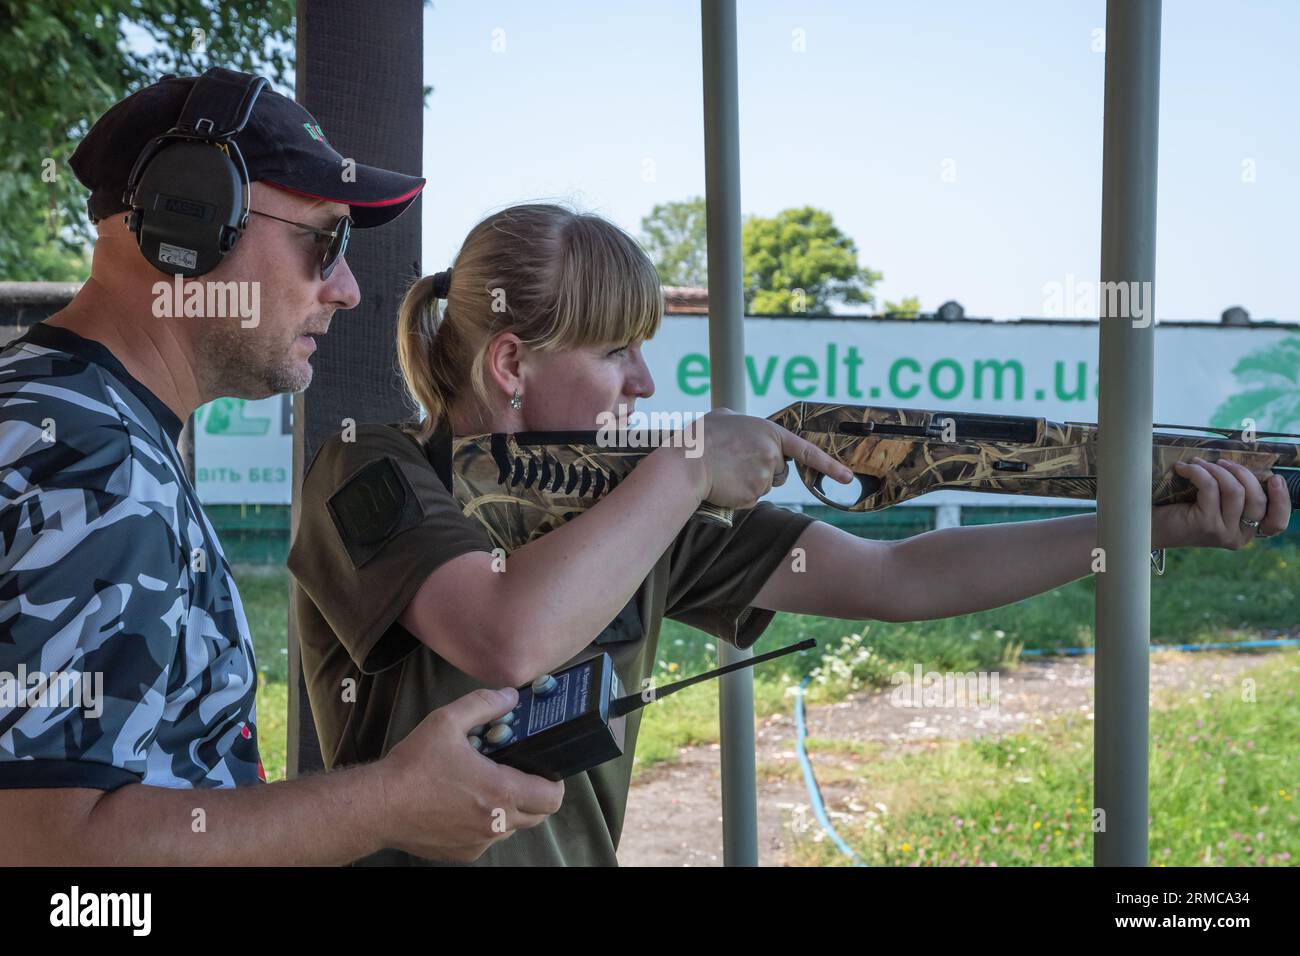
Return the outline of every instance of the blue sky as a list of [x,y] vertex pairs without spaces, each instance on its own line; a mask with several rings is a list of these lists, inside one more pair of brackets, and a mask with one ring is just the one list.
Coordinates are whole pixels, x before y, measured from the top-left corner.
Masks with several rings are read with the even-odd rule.
[[[1100,0],[892,3],[739,1],[742,212],[768,215],[805,203],[824,208],[857,244],[861,263],[884,273],[879,299],[918,295],[925,310],[954,297],[974,316],[1044,315],[1044,285],[1098,277],[1104,56],[1092,49],[1106,9]],[[654,204],[704,194],[699,2],[497,2],[436,0],[425,12],[425,82],[435,87],[425,116],[423,265],[430,273],[448,265],[471,225],[491,211],[522,200],[563,200],[607,217],[635,235]],[[1202,0],[1166,0],[1163,14],[1156,307],[1162,319],[1214,319],[1228,305],[1243,304],[1256,317],[1300,322],[1300,110],[1295,101],[1300,88],[1300,3],[1290,0],[1213,3]],[[794,50],[797,29],[806,49]]]

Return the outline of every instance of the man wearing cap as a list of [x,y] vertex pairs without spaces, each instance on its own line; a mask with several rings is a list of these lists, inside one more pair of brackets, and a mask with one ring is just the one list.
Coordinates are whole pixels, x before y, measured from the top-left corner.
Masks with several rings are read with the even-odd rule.
[[[354,308],[360,293],[344,257],[349,229],[379,226],[404,212],[422,189],[423,179],[363,165],[347,167],[307,110],[273,91],[252,92],[250,113],[227,147],[202,144],[242,158],[250,185],[218,265],[183,283],[187,298],[195,286],[231,282],[257,290],[258,315],[180,315],[159,307],[159,282],[171,292],[166,263],[193,263],[195,253],[169,237],[148,256],[139,217],[149,224],[161,201],[128,204],[124,196],[142,151],[173,126],[186,130],[196,78],[167,77],[118,103],[95,124],[70,160],[74,173],[91,192],[87,210],[99,229],[90,278],[67,307],[0,351],[0,818],[6,821],[0,864],[324,864],[348,862],[389,846],[448,860],[470,860],[517,828],[533,826],[559,807],[563,786],[496,765],[471,750],[466,731],[511,709],[514,691],[477,691],[435,712],[379,762],[327,775],[263,786],[254,709],[257,672],[249,629],[229,566],[174,447],[183,422],[199,405],[225,395],[253,399],[308,387],[315,337],[326,334],[336,311]],[[212,69],[206,87],[249,89],[253,77]]]

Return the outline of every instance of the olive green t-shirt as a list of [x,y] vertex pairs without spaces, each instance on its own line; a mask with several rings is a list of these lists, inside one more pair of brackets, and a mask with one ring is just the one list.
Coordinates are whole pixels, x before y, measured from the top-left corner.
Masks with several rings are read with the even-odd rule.
[[[380,758],[430,712],[486,684],[458,670],[414,637],[396,621],[428,575],[445,562],[466,552],[493,550],[482,525],[464,513],[442,483],[415,437],[400,426],[359,426],[352,442],[333,437],[320,448],[303,481],[300,523],[290,552],[291,590],[305,679],[327,769]],[[764,503],[737,512],[731,529],[693,518],[686,523],[616,619],[569,663],[609,652],[624,687],[635,690],[653,671],[661,620],[667,616],[746,649],[755,642],[773,617],[772,611],[749,606],[771,573],[788,555],[812,517]],[[539,825],[493,845],[477,862],[481,865],[613,865],[625,811],[640,715],[639,711],[627,716],[624,756],[567,779],[561,809]],[[364,471],[367,498],[384,498],[386,518],[376,527],[357,527],[330,499]],[[431,862],[390,849],[365,861],[425,865]]]

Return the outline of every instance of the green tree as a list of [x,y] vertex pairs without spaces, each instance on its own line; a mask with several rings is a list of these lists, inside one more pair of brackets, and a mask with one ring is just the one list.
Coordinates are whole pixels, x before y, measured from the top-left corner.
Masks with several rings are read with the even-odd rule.
[[885,301],[884,312],[887,317],[902,319],[917,319],[921,310],[920,299],[914,296],[904,297],[900,302]]
[[772,218],[748,216],[742,227],[742,241],[746,313],[755,315],[828,314],[832,302],[870,305],[875,301],[870,289],[881,279],[881,274],[858,265],[857,248],[853,241],[836,227],[829,213],[809,206],[782,211]]
[[707,287],[707,237],[705,201],[703,197],[695,197],[689,200],[657,204],[641,223],[642,234],[641,243],[658,269],[660,280],[666,286]]
[[79,280],[88,274],[87,246],[94,233],[85,215],[86,192],[66,163],[92,122],[116,101],[167,72],[194,74],[214,65],[263,73],[274,83],[288,84],[292,80],[294,4],[269,0],[63,0],[53,4],[18,0],[0,0],[0,91],[4,120],[0,125],[0,226],[0,280]]

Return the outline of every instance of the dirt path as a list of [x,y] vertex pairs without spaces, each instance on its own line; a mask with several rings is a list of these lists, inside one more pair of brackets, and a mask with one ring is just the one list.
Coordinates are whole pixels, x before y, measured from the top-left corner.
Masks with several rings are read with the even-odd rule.
[[[847,741],[878,742],[892,751],[921,749],[929,741],[1001,734],[1031,727],[1057,715],[1073,714],[1086,721],[1093,718],[1093,663],[1090,657],[1033,662],[999,675],[996,713],[971,707],[910,709],[891,705],[890,689],[854,695],[840,703],[807,709],[808,735]],[[682,748],[680,759],[656,766],[634,777],[618,858],[622,865],[677,866],[722,865],[719,746]],[[757,728],[759,863],[765,866],[782,865],[791,818],[817,826],[810,812],[795,750],[795,727],[792,714],[768,717]],[[1197,694],[1224,687],[1277,653],[1233,654],[1206,653],[1153,655],[1151,666],[1151,690],[1178,689]],[[854,764],[835,753],[815,753],[811,757],[827,809],[866,809],[848,805],[853,789],[852,780],[835,781],[836,763],[851,771]]]

